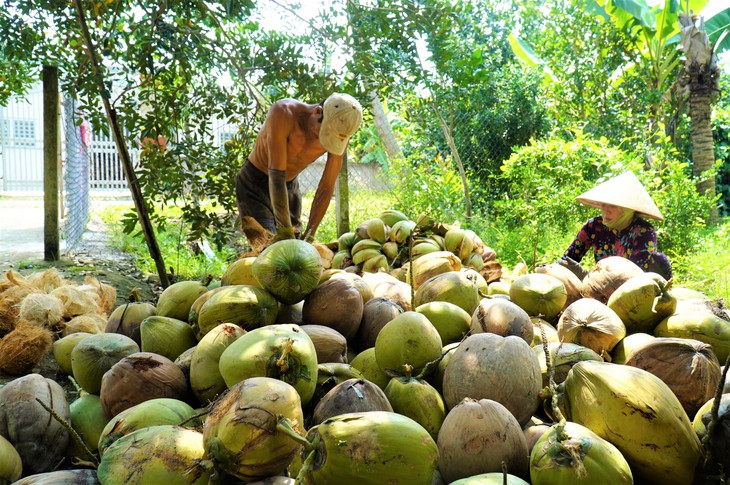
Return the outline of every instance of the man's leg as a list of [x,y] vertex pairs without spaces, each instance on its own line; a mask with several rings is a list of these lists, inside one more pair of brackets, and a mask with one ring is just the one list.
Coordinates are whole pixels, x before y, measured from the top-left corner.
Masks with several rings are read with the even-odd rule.
[[[242,230],[252,251],[245,255],[257,255],[274,240],[275,224],[266,224],[270,221],[273,223],[273,214],[263,201],[264,197],[268,200],[268,183],[263,183],[268,178],[255,168],[250,162],[246,161],[236,177],[236,195],[239,217],[241,221]],[[262,195],[262,190],[267,192]]]

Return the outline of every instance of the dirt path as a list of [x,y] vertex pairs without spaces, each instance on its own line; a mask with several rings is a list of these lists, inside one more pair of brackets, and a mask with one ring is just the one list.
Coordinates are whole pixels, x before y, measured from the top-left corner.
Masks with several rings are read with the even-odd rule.
[[90,220],[80,241],[70,251],[66,251],[65,242],[61,243],[61,257],[58,261],[50,262],[44,260],[43,227],[43,202],[41,198],[0,198],[0,267],[3,273],[9,269],[13,269],[25,275],[50,268],[55,268],[66,278],[76,282],[82,282],[86,276],[91,276],[114,287],[117,291],[117,304],[126,303],[135,287],[143,301],[155,302],[161,290],[154,277],[143,275],[135,266],[131,256],[111,246],[108,235],[108,229],[98,211],[104,206],[103,202],[91,204],[97,211],[92,211]]

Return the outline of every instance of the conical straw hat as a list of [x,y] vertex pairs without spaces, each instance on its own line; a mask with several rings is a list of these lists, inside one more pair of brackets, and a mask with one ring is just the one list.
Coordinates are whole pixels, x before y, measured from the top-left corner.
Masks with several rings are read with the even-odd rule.
[[647,217],[659,220],[665,220],[654,202],[634,173],[629,171],[613,178],[599,185],[576,197],[576,200],[586,205],[594,207],[601,208],[601,204],[609,204],[633,210]]

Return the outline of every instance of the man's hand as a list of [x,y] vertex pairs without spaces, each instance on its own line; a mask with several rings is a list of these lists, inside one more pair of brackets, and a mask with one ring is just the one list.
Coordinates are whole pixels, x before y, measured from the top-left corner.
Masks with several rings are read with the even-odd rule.
[[283,240],[291,239],[295,239],[294,227],[288,226],[289,227],[282,226],[278,226],[276,232],[273,242],[277,242]]
[[582,281],[588,272],[576,261],[566,256],[565,258],[560,258],[555,262],[558,264],[565,267],[575,274],[575,275]]

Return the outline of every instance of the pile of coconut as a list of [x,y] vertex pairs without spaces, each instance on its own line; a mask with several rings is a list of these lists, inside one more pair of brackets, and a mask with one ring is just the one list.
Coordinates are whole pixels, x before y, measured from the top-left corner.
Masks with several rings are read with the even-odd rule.
[[55,340],[76,332],[100,333],[105,331],[108,315],[114,308],[116,300],[116,289],[88,275],[83,284],[64,279],[56,269],[52,268],[25,276],[13,270],[8,270],[0,281],[0,372],[12,375],[23,375],[31,371],[40,361],[43,356],[49,353]]

